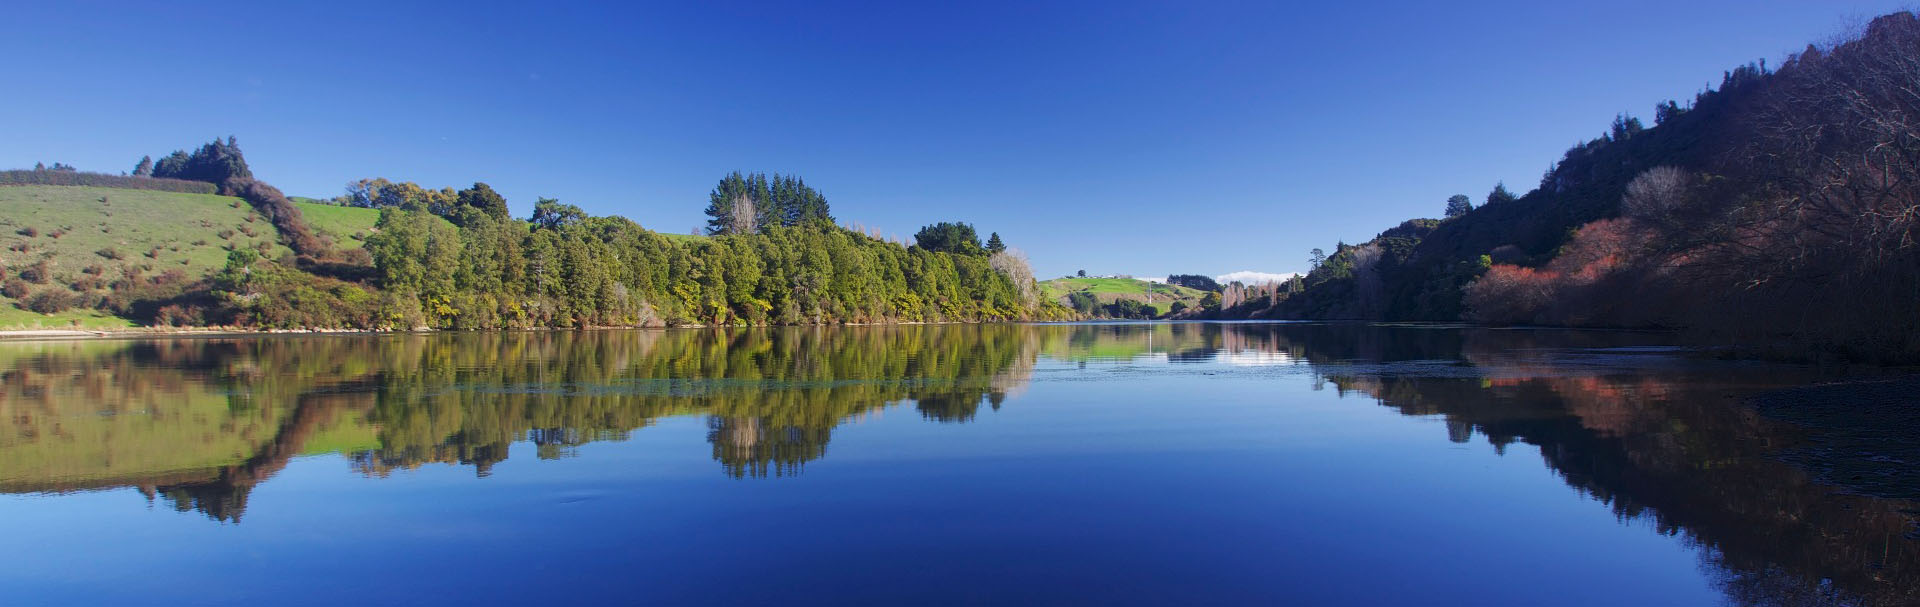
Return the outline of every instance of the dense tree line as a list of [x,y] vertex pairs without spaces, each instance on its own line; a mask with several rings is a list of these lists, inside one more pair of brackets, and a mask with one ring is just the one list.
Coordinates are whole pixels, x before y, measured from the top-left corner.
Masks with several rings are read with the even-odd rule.
[[383,210],[378,234],[367,240],[381,289],[414,297],[418,306],[395,311],[386,321],[401,326],[472,328],[663,325],[668,324],[815,324],[832,322],[967,321],[1026,319],[1045,312],[1033,295],[1031,274],[996,270],[996,259],[981,255],[955,255],[893,244],[823,223],[768,227],[755,232],[694,239],[666,237],[619,217],[590,217],[569,206],[542,200],[532,222],[500,221],[477,211],[462,211],[456,228],[420,210]]
[[[230,136],[225,141],[217,139],[206,144],[190,154],[182,150],[178,150],[152,164],[150,176],[163,179],[177,179],[220,184],[232,179],[251,179],[253,176],[234,138]],[[136,175],[141,168],[140,164],[136,165]],[[148,160],[143,157],[142,166]]]
[[216,320],[277,326],[362,326],[392,328],[493,328],[736,324],[740,325],[1007,320],[1060,317],[1065,309],[1038,301],[1030,268],[1017,251],[989,252],[977,242],[964,253],[900,246],[832,225],[824,198],[797,178],[733,175],[722,180],[715,197],[746,192],[732,211],[766,202],[769,223],[701,238],[667,237],[620,217],[592,217],[577,207],[549,199],[538,200],[528,221],[506,216],[506,201],[484,183],[459,191],[375,179],[356,182],[339,202],[382,210],[375,234],[364,241],[372,277],[365,285],[323,279],[297,280],[297,273],[259,268],[263,264],[287,266],[241,253],[215,284]]
[[1167,283],[1172,285],[1185,287],[1203,291],[1218,291],[1220,287],[1219,283],[1212,277],[1194,274],[1177,274],[1168,276]]

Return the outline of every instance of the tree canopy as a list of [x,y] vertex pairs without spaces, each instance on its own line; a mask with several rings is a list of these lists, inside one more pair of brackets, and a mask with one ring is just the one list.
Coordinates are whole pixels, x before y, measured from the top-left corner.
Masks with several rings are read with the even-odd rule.
[[177,150],[153,165],[151,176],[159,178],[179,179],[220,184],[235,178],[252,179],[252,174],[234,137],[229,136],[225,141],[217,139],[202,146],[191,154]]
[[708,234],[757,233],[776,226],[791,227],[810,224],[832,224],[833,220],[826,197],[796,176],[758,173],[746,174],[737,171],[722,178],[710,194],[709,204],[704,212],[709,218],[706,229]]
[[981,244],[975,228],[970,224],[962,222],[942,222],[924,227],[915,235],[916,246],[929,251],[970,255],[983,255],[988,251]]

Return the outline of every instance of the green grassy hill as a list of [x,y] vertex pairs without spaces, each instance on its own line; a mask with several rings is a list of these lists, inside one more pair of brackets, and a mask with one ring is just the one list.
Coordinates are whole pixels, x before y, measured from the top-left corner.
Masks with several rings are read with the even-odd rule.
[[352,247],[371,233],[379,218],[379,210],[375,209],[339,206],[325,203],[296,201],[295,203],[310,226],[317,232],[332,239],[340,247]]
[[[150,277],[177,270],[189,281],[208,276],[223,266],[230,248],[270,246],[276,255],[286,253],[273,226],[237,197],[95,187],[23,185],[0,188],[0,282],[20,279],[29,293],[72,285],[84,294],[104,294],[107,285],[131,270]],[[95,311],[78,309],[49,316],[21,309],[17,299],[0,293],[0,329],[45,328],[97,328],[129,326],[126,321]],[[358,225],[358,217],[334,219],[331,230],[346,230]]]
[[1158,315],[1166,315],[1174,302],[1184,302],[1188,308],[1197,307],[1205,293],[1196,289],[1136,279],[1114,278],[1060,278],[1039,282],[1043,297],[1067,305],[1069,294],[1075,292],[1087,292],[1103,305],[1123,300],[1141,301],[1154,308]]

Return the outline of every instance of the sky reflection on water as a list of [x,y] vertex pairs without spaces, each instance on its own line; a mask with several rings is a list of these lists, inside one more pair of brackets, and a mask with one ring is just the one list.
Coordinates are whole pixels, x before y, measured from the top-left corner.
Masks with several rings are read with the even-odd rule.
[[1245,602],[1476,604],[1911,604],[1917,590],[1913,503],[1842,494],[1777,459],[1800,434],[1741,405],[1742,396],[1813,380],[1806,368],[1690,358],[1659,334],[1309,324],[1186,323],[518,333],[0,343],[0,528],[21,547],[0,562],[0,586],[21,602],[492,602],[554,599],[664,603]]

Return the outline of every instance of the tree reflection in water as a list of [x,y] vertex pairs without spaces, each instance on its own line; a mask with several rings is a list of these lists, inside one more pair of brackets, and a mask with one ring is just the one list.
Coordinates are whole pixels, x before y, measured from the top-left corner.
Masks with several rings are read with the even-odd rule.
[[1643,520],[1698,547],[1709,570],[1733,604],[1920,604],[1920,552],[1911,536],[1915,503],[1851,494],[1821,483],[1777,457],[1802,434],[1741,404],[1744,395],[1815,380],[1804,368],[1697,360],[1660,348],[1669,337],[1655,334],[1310,324],[1148,324],[1144,325],[1019,325],[517,333],[20,343],[0,346],[0,492],[58,492],[133,487],[178,509],[238,522],[252,487],[271,478],[296,455],[338,452],[371,477],[432,463],[472,466],[481,477],[524,441],[543,459],[567,457],[581,444],[622,440],[666,417],[703,416],[713,459],[735,479],[793,475],[824,456],[837,426],[908,402],[927,421],[964,424],[1017,399],[1043,360],[1072,364],[1149,361],[1251,368],[1279,366],[1409,415],[1442,418],[1440,441],[1486,441],[1510,457],[1527,445],[1570,486],[1610,507],[1621,520]]

